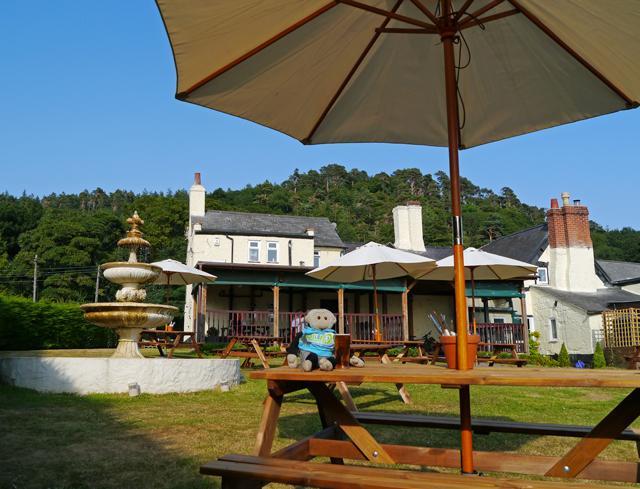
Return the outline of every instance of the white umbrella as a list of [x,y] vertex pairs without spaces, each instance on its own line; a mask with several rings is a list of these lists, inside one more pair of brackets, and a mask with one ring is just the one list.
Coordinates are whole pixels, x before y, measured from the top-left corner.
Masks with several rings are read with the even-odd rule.
[[436,261],[413,253],[391,248],[374,242],[370,242],[342,256],[335,261],[325,266],[317,268],[306,274],[317,279],[338,282],[354,282],[368,280],[372,280],[374,291],[374,305],[376,325],[376,340],[380,340],[380,322],[376,280],[408,276],[418,277],[427,273],[436,266]]
[[[152,264],[161,268],[162,272],[153,284],[156,285],[188,285],[196,283],[201,283],[214,281],[217,277],[213,275],[196,268],[188,266],[176,260],[170,259],[152,263]],[[168,291],[167,289],[166,298],[168,303]]]
[[[474,312],[473,321],[474,335],[476,331],[475,310],[475,280],[505,280],[517,278],[534,278],[538,268],[531,264],[470,247],[464,250],[464,266],[465,280],[470,280],[472,287],[472,308]],[[437,268],[428,271],[417,278],[428,280],[454,280],[454,256],[452,255],[437,261]]]
[[153,284],[157,285],[186,285],[214,281],[217,277],[213,275],[196,268],[188,266],[176,260],[170,259],[152,263],[152,265],[162,268],[162,272]]

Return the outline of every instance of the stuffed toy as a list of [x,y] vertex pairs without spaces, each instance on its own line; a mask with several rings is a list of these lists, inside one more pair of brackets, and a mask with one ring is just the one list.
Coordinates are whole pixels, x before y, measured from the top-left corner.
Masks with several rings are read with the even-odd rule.
[[[287,350],[287,363],[292,368],[297,368],[301,365],[303,370],[308,372],[316,368],[327,371],[333,370],[337,363],[334,348],[334,337],[336,333],[333,328],[336,322],[336,317],[332,312],[326,309],[313,309],[307,312],[303,329],[296,336]],[[364,361],[353,355],[350,359],[350,366],[359,367],[364,366]]]

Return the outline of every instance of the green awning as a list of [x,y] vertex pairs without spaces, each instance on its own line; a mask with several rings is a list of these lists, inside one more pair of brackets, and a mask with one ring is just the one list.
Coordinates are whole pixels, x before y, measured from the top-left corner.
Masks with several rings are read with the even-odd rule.
[[[488,281],[487,281],[479,281],[475,283],[475,298],[521,298],[525,296],[520,292],[522,284],[521,282]],[[471,283],[467,281],[466,288],[466,296],[470,298],[472,294]]]
[[[373,291],[373,286],[371,282],[341,283],[319,280],[300,273],[287,272],[255,271],[242,270],[214,269],[216,270],[209,270],[219,278],[211,285],[249,285],[266,286],[271,287],[277,285],[282,287],[324,289],[335,290],[341,289],[352,290]],[[405,291],[404,280],[398,279],[392,280],[378,280],[377,287],[380,292],[395,292],[400,293]]]

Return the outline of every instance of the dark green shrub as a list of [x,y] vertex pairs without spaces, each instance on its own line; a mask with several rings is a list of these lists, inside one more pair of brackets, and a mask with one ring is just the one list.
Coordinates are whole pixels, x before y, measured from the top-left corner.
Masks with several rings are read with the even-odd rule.
[[558,363],[560,367],[570,367],[571,365],[570,359],[569,356],[568,351],[564,343],[563,342],[560,352],[558,356]]
[[64,349],[102,348],[115,346],[117,338],[112,330],[99,327],[86,321],[81,310],[77,304],[39,302],[35,303],[28,299],[12,296],[0,295],[0,350]]
[[598,343],[597,341],[593,357],[593,368],[606,368],[606,361],[603,349],[599,341]]

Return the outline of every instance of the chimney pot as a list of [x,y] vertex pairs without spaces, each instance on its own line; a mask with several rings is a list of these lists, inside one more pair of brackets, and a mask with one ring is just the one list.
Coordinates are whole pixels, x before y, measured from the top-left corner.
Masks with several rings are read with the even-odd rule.
[[194,184],[197,185],[201,185],[201,174],[200,172],[196,172],[194,176]]
[[563,207],[565,206],[569,206],[570,204],[570,194],[567,192],[563,192],[561,195],[561,196],[563,203]]
[[552,209],[557,209],[559,208],[558,201],[556,198],[552,198],[551,200],[550,207]]
[[580,206],[581,204],[581,200],[579,199],[574,199],[573,201],[573,205],[576,206]]

